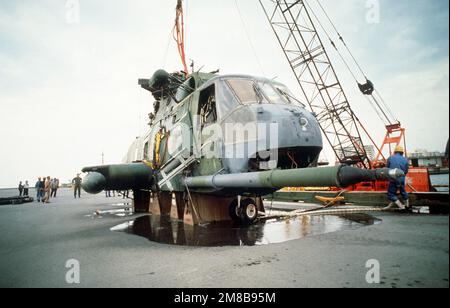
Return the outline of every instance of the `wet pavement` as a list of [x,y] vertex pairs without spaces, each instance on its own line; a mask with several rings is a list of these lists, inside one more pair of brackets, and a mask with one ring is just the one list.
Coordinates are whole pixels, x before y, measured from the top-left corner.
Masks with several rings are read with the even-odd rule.
[[359,228],[381,222],[382,221],[367,214],[350,214],[343,216],[305,216],[288,219],[276,219],[260,222],[250,226],[237,225],[230,222],[214,223],[203,226],[195,226],[187,225],[182,222],[166,217],[147,215],[114,227],[110,230],[124,232],[143,237],[154,242],[171,245],[206,247],[237,246],[253,246],[274,244],[286,242],[306,237],[346,230],[355,230]]
[[[0,207],[0,287],[232,287],[270,287],[274,288],[297,287],[384,287],[389,288],[412,287],[449,287],[449,216],[412,215],[375,213],[357,216],[322,216],[299,218],[289,221],[272,221],[245,229],[233,226],[215,225],[206,227],[214,236],[202,229],[198,231],[172,221],[161,222],[157,217],[133,214],[121,198],[107,199],[103,196],[85,196],[80,200],[74,200],[69,191],[60,191],[60,197],[47,206],[35,203]],[[66,262],[71,259],[79,261],[81,283],[73,285],[66,282]],[[376,260],[380,262],[381,280],[379,284],[368,284],[365,279],[368,270],[366,266],[368,260]],[[299,205],[289,204],[293,208]]]
[[101,210],[97,210],[90,214],[85,215],[85,217],[96,219],[102,219],[103,217],[113,215],[111,216],[122,217],[132,216],[135,214],[134,213],[131,207],[126,207],[121,209]]

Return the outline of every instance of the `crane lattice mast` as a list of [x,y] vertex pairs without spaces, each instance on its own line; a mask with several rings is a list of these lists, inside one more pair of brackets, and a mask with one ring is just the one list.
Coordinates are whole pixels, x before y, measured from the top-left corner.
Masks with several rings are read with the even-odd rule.
[[316,116],[326,138],[333,149],[338,161],[343,164],[357,165],[363,168],[370,169],[372,163],[366,151],[360,132],[359,121],[352,110],[347,98],[309,12],[305,0],[259,0],[264,10],[272,28],[287,58],[301,88],[303,96]]

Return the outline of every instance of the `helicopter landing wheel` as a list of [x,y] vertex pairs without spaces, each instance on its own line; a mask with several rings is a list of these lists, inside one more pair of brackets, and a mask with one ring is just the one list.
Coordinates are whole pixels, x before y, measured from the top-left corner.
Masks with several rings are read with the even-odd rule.
[[234,222],[237,222],[245,224],[253,224],[257,220],[259,212],[258,213],[258,208],[254,200],[250,199],[242,199],[240,209],[237,200],[235,200],[230,204],[229,211],[230,216]]
[[257,206],[255,201],[251,199],[246,199],[241,202],[241,218],[243,223],[246,224],[251,224],[255,223],[258,218],[258,206]]

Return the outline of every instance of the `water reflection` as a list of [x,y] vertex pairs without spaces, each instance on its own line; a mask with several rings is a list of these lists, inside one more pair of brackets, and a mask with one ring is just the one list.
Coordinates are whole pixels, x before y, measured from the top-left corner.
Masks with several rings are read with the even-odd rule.
[[92,218],[102,218],[106,216],[108,216],[125,217],[134,215],[134,213],[133,209],[129,208],[123,208],[123,209],[103,210],[97,210],[92,213],[93,214],[85,215],[85,217]]
[[118,231],[145,237],[151,241],[170,245],[191,246],[211,247],[220,246],[246,246],[265,245],[285,242],[310,236],[345,230],[352,230],[381,222],[381,221],[369,215],[363,214],[354,214],[342,216],[304,216],[295,218],[288,220],[274,220],[260,223],[246,227],[235,225],[231,223],[216,223],[205,226],[194,226],[186,225],[182,222],[173,220],[167,217],[154,216],[150,215],[141,217],[129,222],[122,224],[111,229],[113,231]]

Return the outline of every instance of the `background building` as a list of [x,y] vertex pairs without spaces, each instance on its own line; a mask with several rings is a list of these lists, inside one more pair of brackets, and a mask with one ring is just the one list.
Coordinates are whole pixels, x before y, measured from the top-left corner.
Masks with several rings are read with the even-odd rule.
[[439,152],[429,152],[425,150],[416,150],[415,152],[409,153],[409,157],[411,161],[411,164],[415,167],[427,167],[435,169],[446,168],[450,167],[447,159],[445,153]]

